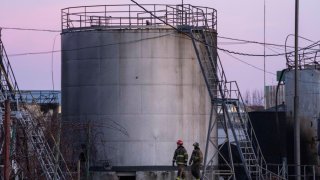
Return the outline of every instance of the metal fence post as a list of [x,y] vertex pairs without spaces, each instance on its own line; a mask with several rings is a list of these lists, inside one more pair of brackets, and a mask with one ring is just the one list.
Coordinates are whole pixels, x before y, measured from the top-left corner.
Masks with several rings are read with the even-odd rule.
[[315,169],[315,165],[312,166],[313,172],[313,180],[316,180]]

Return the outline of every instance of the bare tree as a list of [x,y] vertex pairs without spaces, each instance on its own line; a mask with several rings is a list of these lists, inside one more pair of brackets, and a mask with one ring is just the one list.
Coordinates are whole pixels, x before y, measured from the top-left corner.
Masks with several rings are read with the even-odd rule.
[[247,106],[264,106],[264,96],[262,90],[258,90],[256,89],[252,91],[246,91],[244,96],[244,100]]
[[244,95],[244,102],[247,106],[248,105],[251,103],[251,98],[250,91],[247,90]]

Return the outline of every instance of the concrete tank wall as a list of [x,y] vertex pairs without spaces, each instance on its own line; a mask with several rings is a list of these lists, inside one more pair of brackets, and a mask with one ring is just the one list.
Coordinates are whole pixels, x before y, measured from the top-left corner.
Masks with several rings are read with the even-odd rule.
[[[320,116],[320,71],[315,69],[304,69],[299,71],[299,85],[298,89],[299,103],[299,113],[298,118],[300,119],[301,129],[301,164],[318,164],[317,145],[317,120]],[[285,74],[285,88],[287,111],[287,118],[291,128],[293,129],[294,125],[293,118],[294,108],[294,71],[290,71]]]
[[89,153],[91,164],[96,165],[102,162],[107,162],[114,166],[138,166],[171,165],[173,153],[176,147],[176,140],[182,138],[190,156],[193,142],[198,141],[204,153],[210,106],[210,100],[192,44],[191,40],[171,29],[143,29],[127,30],[84,31],[62,34],[62,114],[64,130],[70,135],[69,142],[69,153],[74,159],[78,159],[80,152]]

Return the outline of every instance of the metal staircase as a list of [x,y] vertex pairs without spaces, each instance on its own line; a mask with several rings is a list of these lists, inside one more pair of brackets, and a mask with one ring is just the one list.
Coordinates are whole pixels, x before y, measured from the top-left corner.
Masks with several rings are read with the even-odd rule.
[[[215,50],[216,44],[215,32],[205,26],[190,29],[189,33],[192,39],[193,44],[210,96],[212,105],[205,156],[205,161],[203,179],[211,179],[213,175],[224,175],[228,174],[230,179],[231,178],[235,179],[234,165],[231,153],[230,143],[230,139],[234,140],[242,162],[242,166],[245,172],[247,179],[269,179],[270,177],[283,178],[278,175],[273,173],[267,169],[267,165],[264,158],[254,131],[253,129],[238,86],[235,81],[227,81],[221,62]],[[229,160],[224,159],[229,165],[229,171],[222,172],[216,167],[214,167],[214,162],[217,158],[213,157],[209,158],[208,153],[209,142],[218,149],[217,142],[212,138],[211,134],[213,130],[217,125],[224,128],[228,140]],[[212,119],[214,113],[217,118],[214,122]]]
[[26,111],[28,110],[22,109],[24,110],[19,110],[15,112],[15,117],[16,117],[18,121],[26,132],[27,137],[28,141],[31,145],[33,150],[34,150],[43,171],[46,177],[46,179],[56,179],[58,180],[63,179],[67,179],[65,174],[58,165],[57,170],[55,170],[56,166],[55,165],[55,158],[51,148],[46,141],[45,136],[43,132],[43,127],[36,123],[30,112]]
[[[32,148],[38,160],[44,175],[47,180],[54,179],[58,180],[63,179],[72,179],[71,173],[68,170],[65,162],[64,161],[57,163],[51,148],[47,142],[45,137],[43,128],[33,115],[33,113],[26,107],[24,102],[22,101],[22,97],[12,69],[7,55],[1,40],[1,28],[0,31],[0,106],[2,110],[4,107],[4,100],[11,100],[11,117],[17,119],[17,121],[25,131],[27,136],[26,138],[28,143]],[[62,171],[62,167],[64,168]]]

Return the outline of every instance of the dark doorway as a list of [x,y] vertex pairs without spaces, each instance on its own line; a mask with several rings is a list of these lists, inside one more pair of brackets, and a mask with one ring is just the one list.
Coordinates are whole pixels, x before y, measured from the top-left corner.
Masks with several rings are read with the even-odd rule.
[[136,179],[135,176],[119,176],[119,180],[135,180]]

